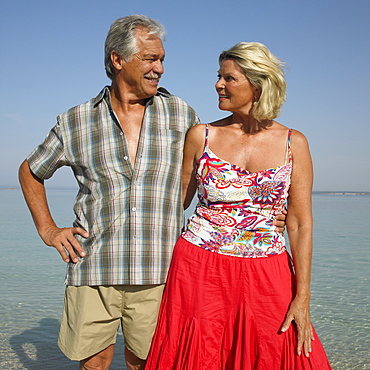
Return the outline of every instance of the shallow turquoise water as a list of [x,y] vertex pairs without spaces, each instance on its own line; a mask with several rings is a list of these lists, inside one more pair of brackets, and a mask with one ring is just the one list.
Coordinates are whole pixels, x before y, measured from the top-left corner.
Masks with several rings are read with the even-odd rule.
[[[314,261],[312,279],[312,319],[334,369],[343,370],[370,369],[370,254],[368,233],[370,213],[370,196],[314,194],[314,215],[315,219],[314,240]],[[0,369],[8,370],[15,369],[43,370],[52,369],[76,369],[78,364],[68,361],[59,350],[56,344],[63,301],[65,265],[56,252],[42,243],[35,230],[32,221],[19,190],[0,190],[0,298]],[[75,194],[75,190],[48,190],[52,214],[60,225],[67,226],[73,221],[72,204]],[[111,370],[122,369],[123,359],[122,353],[123,341],[120,337],[117,343],[116,356]]]

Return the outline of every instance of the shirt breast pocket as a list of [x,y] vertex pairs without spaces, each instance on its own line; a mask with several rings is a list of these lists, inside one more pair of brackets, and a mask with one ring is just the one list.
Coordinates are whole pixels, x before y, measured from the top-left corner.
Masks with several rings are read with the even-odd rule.
[[185,135],[183,132],[175,130],[160,130],[160,135],[161,143],[163,151],[163,160],[170,165],[174,163],[178,166],[178,161],[182,162],[184,142]]
[[164,165],[172,167],[173,166],[177,167],[180,162],[180,168],[182,162],[185,133],[177,130],[163,129],[157,129],[152,131],[151,135],[151,139],[148,147],[147,146],[148,153],[147,157],[150,161],[152,166],[157,166],[161,167]]
[[162,129],[154,129],[152,128],[149,141],[145,147],[143,154],[143,165],[145,162],[145,173],[147,183],[157,184],[154,186],[167,187],[174,187],[176,188],[180,186],[183,152],[185,133],[176,130]]

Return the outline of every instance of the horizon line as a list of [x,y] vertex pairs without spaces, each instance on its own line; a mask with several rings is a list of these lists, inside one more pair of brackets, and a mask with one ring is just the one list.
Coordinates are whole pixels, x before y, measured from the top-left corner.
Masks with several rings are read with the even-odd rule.
[[[364,191],[360,190],[356,191],[352,190],[313,190],[312,193],[315,194],[321,193],[322,194],[344,195],[347,194],[370,194],[370,191]],[[63,187],[51,186],[45,186],[46,190],[76,190],[79,188],[67,186]],[[21,190],[19,186],[1,186],[0,184],[0,190]]]

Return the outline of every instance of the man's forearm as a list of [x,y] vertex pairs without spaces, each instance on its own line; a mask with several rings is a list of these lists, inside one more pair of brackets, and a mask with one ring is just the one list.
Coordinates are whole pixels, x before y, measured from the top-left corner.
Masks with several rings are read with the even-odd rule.
[[25,200],[31,213],[34,222],[37,230],[41,236],[42,228],[49,226],[55,226],[55,222],[52,218],[48,205],[45,189],[43,181],[37,178],[31,171],[28,163],[26,159],[22,164],[19,169],[19,180]]

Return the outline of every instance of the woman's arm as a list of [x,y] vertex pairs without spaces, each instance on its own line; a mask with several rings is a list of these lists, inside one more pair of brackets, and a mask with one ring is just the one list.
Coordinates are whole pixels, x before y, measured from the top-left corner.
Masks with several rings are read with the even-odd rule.
[[205,124],[200,124],[191,128],[188,132],[186,136],[184,147],[183,163],[182,172],[182,198],[184,206],[184,209],[187,209],[190,205],[196,191],[197,186],[196,177],[196,170],[197,162],[204,150],[205,140]]
[[291,184],[288,201],[288,212],[286,224],[293,261],[296,278],[296,294],[291,304],[281,330],[286,331],[293,320],[297,326],[298,334],[298,342],[297,351],[300,356],[303,347],[305,355],[308,357],[311,350],[312,330],[310,315],[310,286],[312,254],[312,230],[313,226],[312,213],[312,196],[313,174],[312,162],[309,149],[308,143],[304,135],[297,131],[293,131],[291,148],[293,157],[293,166]]

